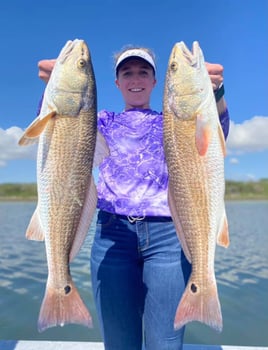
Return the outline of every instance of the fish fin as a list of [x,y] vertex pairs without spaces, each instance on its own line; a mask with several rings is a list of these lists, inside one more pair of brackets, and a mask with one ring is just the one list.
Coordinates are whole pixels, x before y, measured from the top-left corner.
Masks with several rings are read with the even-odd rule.
[[23,135],[19,141],[18,144],[21,146],[28,146],[30,145],[37,144],[39,140],[39,137],[33,138],[27,138],[27,137]]
[[96,210],[97,200],[97,194],[96,187],[94,183],[93,176],[91,176],[89,187],[87,191],[86,197],[77,231],[70,253],[69,258],[70,263],[75,257],[79,251],[85,239],[92,220]]
[[215,277],[213,282],[209,281],[209,286],[202,290],[198,286],[191,277],[189,281],[184,292],[177,309],[174,322],[174,328],[178,329],[182,327],[186,324],[193,321],[198,321],[207,325],[219,332],[223,331],[222,330],[222,317],[221,308],[218,296],[217,287]]
[[168,201],[169,207],[171,214],[176,230],[178,237],[184,253],[188,261],[191,263],[191,256],[190,251],[187,244],[183,230],[178,216],[176,210],[175,201],[173,197],[174,193],[174,192],[171,188],[171,186],[169,182],[168,195]]
[[37,142],[38,138],[40,135],[44,130],[47,124],[50,119],[57,115],[57,111],[53,111],[41,119],[39,115],[29,126],[25,131],[19,141],[19,145],[24,146]]
[[221,146],[222,152],[224,157],[226,157],[227,152],[226,149],[226,143],[224,135],[222,128],[220,124],[220,121],[218,124],[218,132]]
[[40,222],[40,218],[38,209],[38,205],[31,219],[26,231],[26,238],[30,240],[43,241],[45,238],[43,230]]
[[100,165],[104,158],[108,156],[109,154],[109,149],[105,139],[103,135],[98,131],[97,134],[96,145],[95,150],[93,163],[93,167],[97,167]]
[[228,247],[230,243],[229,236],[228,223],[225,211],[224,212],[223,218],[219,233],[217,237],[217,244],[221,246],[226,248]]
[[211,138],[211,129],[210,124],[206,122],[202,116],[203,115],[198,114],[196,118],[196,131],[195,140],[197,149],[200,156],[204,156],[206,154]]
[[38,322],[38,331],[42,332],[48,328],[60,325],[61,326],[71,323],[80,324],[92,328],[92,319],[90,314],[87,308],[81,298],[78,291],[74,284],[71,280],[62,290],[58,289],[55,289],[48,284],[47,285],[45,294],[40,311]]

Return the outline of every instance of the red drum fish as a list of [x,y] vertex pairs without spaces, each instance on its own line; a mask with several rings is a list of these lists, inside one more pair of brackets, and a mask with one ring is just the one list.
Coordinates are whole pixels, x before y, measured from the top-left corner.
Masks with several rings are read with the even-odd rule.
[[229,243],[228,227],[224,201],[225,185],[224,170],[225,140],[219,120],[215,99],[210,78],[205,65],[203,54],[198,42],[194,42],[191,52],[182,41],[174,45],[169,59],[165,82],[163,105],[164,131],[164,146],[169,175],[169,182],[168,197],[171,214],[185,255],[192,265],[192,272],[176,312],[174,324],[175,328],[179,328],[191,321],[199,321],[208,325],[218,331],[222,331],[222,316],[214,269],[214,263],[216,242],[227,247]]
[[38,203],[27,230],[26,235],[28,239],[45,240],[48,269],[48,276],[45,294],[41,308],[38,323],[39,332],[51,327],[71,323],[76,323],[91,327],[92,321],[89,311],[82,300],[71,276],[69,263],[75,256],[83,243],[89,228],[96,206],[97,196],[92,174],[93,160],[96,142],[97,128],[97,116],[96,85],[90,52],[84,40],[77,40],[67,42],[60,52],[45,90],[44,97],[40,114],[26,130],[19,142],[20,145],[26,145],[38,141],[37,170]]

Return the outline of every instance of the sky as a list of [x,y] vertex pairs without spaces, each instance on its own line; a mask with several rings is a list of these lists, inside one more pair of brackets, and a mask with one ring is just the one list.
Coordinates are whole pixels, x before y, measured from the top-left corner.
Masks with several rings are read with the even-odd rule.
[[0,183],[21,183],[36,182],[36,147],[20,147],[17,143],[24,130],[36,116],[37,107],[46,84],[39,79],[37,63],[40,59],[56,58],[67,40],[84,39],[90,47],[96,79],[98,95],[98,110],[105,109],[120,112],[124,107],[122,98],[114,83],[113,55],[126,45],[131,44],[149,47],[155,52],[157,60],[157,85],[152,93],[151,108],[161,112],[164,81],[169,56],[172,48],[176,42],[183,41],[191,48],[193,41],[198,41],[202,49],[207,62],[223,64],[224,68],[225,97],[227,102],[231,120],[230,132],[227,141],[227,155],[225,159],[225,176],[227,180],[244,181],[254,181],[268,177],[268,0],[201,0],[167,0],[163,1],[147,0],[52,0],[41,1],[23,0],[8,0],[0,2],[0,31],[1,35],[0,60]]

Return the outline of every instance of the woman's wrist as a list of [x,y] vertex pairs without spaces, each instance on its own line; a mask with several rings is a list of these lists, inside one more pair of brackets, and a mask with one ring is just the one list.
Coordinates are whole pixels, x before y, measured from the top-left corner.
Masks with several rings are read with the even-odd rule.
[[222,82],[216,90],[214,90],[214,93],[215,99],[217,103],[221,100],[224,95],[225,91],[224,89],[224,85]]

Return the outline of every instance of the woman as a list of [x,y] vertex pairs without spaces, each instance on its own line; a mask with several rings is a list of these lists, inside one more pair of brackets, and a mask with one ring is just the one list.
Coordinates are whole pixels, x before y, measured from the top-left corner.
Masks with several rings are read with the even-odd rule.
[[[156,67],[153,53],[146,48],[128,47],[115,56],[116,85],[122,94],[125,104],[123,112],[117,113],[104,110],[98,113],[98,128],[105,138],[110,150],[110,155],[104,159],[99,169],[98,192],[98,215],[96,231],[91,256],[91,273],[93,290],[99,319],[106,350],[141,350],[143,341],[147,350],[182,350],[184,327],[175,331],[173,325],[175,313],[191,271],[191,266],[185,258],[172,221],[167,201],[167,193],[168,175],[164,155],[162,130],[163,126],[163,115],[151,109],[150,97],[156,82],[155,74]],[[228,133],[229,118],[223,94],[223,68],[220,64],[206,64],[217,99],[219,116],[226,138]],[[54,64],[54,60],[39,61],[39,77],[47,82]]]

